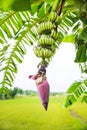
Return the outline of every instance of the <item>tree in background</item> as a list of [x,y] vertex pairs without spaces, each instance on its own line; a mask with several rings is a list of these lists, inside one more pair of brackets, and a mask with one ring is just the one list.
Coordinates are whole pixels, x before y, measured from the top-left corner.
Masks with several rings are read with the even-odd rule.
[[[40,65],[44,65],[50,65],[49,64],[56,52],[59,48],[61,43],[64,42],[70,42],[74,44],[76,48],[76,56],[74,62],[78,63],[80,66],[82,73],[83,73],[87,74],[87,50],[86,52],[87,46],[87,1],[85,0],[31,0],[13,0],[6,1],[0,0],[0,71],[3,75],[0,83],[0,93],[5,93],[9,87],[10,85],[10,88],[13,84],[14,79],[18,69],[17,68],[19,63],[22,63],[24,56],[26,53],[26,48],[31,46],[34,48],[34,52],[37,57],[41,59]],[[65,106],[69,106],[70,105],[83,95],[83,100],[86,101],[87,96],[86,92],[87,84],[87,79],[83,77],[83,79],[79,81],[75,81],[69,88],[67,91],[67,96]]]
[[23,95],[24,93],[24,91],[20,88],[16,87],[15,86],[13,90],[11,90],[11,95],[10,93],[11,97],[12,98],[13,98],[18,94]]
[[0,99],[9,99],[13,98],[18,94],[23,95],[24,93],[24,92],[21,88],[15,87],[12,89],[8,89],[8,88],[4,91],[5,92],[0,94]]

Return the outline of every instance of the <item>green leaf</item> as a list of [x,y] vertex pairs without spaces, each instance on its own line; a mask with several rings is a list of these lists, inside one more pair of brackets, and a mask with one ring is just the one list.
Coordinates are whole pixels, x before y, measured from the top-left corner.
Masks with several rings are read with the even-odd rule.
[[39,17],[40,17],[50,12],[51,8],[52,8],[50,4],[48,2],[48,4],[44,2],[45,3],[41,2],[43,3],[40,3],[40,7],[41,6],[39,10],[38,8],[37,15]]
[[11,81],[12,82],[14,78],[12,74],[11,74],[9,70],[8,72],[7,70],[6,77],[8,77],[9,81]]
[[75,38],[74,34],[69,34],[71,35],[68,35],[64,37],[62,42],[71,43],[75,43]]
[[85,28],[84,28],[82,32],[81,32],[79,36],[79,41],[80,39],[83,40],[86,44],[87,42],[87,27]]
[[8,49],[10,45],[9,44],[5,46],[4,45],[3,50],[4,52],[8,50],[6,49]]
[[13,12],[5,13],[7,14],[3,17],[2,18],[2,14],[0,18],[1,18],[0,25],[0,32],[1,36],[0,34],[0,40],[2,44],[8,41],[8,38],[12,38],[17,37],[19,32],[22,30],[23,26],[25,27],[27,25],[24,25],[30,21],[31,14],[29,13],[31,12],[26,11],[24,12]]
[[87,80],[84,80],[84,83],[87,87]]
[[8,41],[6,40],[8,39],[7,36],[6,32],[1,28],[0,29],[0,44],[2,44]]
[[67,107],[71,105],[77,100],[75,96],[73,94],[71,95],[67,95],[66,102],[65,103],[65,107]]
[[79,47],[76,53],[76,56],[74,61],[78,63],[86,62],[86,58],[87,60],[86,55],[86,47],[83,45]]
[[13,59],[14,57],[18,63],[22,63],[22,59],[21,58],[20,59],[18,55],[14,53],[13,55]]
[[76,88],[80,88],[78,87],[82,85],[82,82],[76,82],[72,83],[72,84],[68,90],[67,89],[67,93],[71,93],[75,91],[76,90],[78,89]]
[[82,98],[82,102],[86,102],[87,104],[87,91],[85,92],[84,93]]
[[63,33],[61,31],[59,32],[58,33],[58,39],[59,43],[61,43],[64,37]]
[[78,30],[81,24],[80,22],[77,22],[76,25],[75,24],[72,30],[74,31],[74,32]]
[[82,81],[76,81],[73,83],[72,84],[67,91],[67,94],[65,103],[65,107],[67,107],[71,105],[76,101],[77,101],[78,98],[85,92],[86,88],[85,83],[84,85],[84,80]]
[[3,1],[5,0],[0,0],[0,5],[3,9],[5,11],[11,10],[18,11],[23,11],[30,10],[31,9],[31,5],[30,0],[7,0]]

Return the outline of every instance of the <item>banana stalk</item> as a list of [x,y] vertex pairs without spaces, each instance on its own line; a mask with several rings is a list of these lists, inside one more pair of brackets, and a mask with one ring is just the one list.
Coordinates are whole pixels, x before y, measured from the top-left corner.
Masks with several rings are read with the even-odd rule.
[[57,11],[60,4],[61,0],[55,0],[55,4],[54,2],[52,9],[53,11]]

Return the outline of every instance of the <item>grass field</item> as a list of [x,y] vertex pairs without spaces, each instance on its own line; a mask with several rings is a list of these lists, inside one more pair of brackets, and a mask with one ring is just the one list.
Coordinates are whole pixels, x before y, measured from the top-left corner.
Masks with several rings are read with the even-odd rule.
[[[0,100],[0,130],[87,130],[87,104],[83,103],[84,104],[76,103],[68,108],[63,108],[61,103],[62,99],[62,97],[57,97],[53,96],[55,97],[50,97],[49,105],[48,110],[49,111],[45,111],[40,101],[39,97],[26,97],[16,98],[12,100]],[[77,117],[71,115],[69,111],[69,109],[71,109],[82,117],[85,121],[86,122],[83,122]]]

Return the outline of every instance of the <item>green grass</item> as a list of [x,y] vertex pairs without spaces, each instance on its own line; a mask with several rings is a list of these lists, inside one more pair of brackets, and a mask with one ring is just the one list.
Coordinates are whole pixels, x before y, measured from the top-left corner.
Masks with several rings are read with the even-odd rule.
[[85,120],[86,120],[87,123],[87,103],[81,103],[83,104],[79,103],[76,103],[72,105],[71,108],[71,109],[75,110],[73,111],[75,112],[79,115]]
[[[48,106],[48,111],[45,111],[40,101],[39,97],[22,97],[20,98],[16,98],[12,100],[0,100],[0,130],[87,130],[87,126],[85,124],[81,124],[81,123],[78,119],[71,116],[67,108],[63,108],[61,103],[60,102],[61,99],[58,97],[50,97],[49,108]],[[83,106],[83,110],[85,109],[84,115],[87,110],[87,106],[84,108]],[[76,107],[72,108],[75,109],[75,108]],[[80,103],[79,105],[81,105]]]

